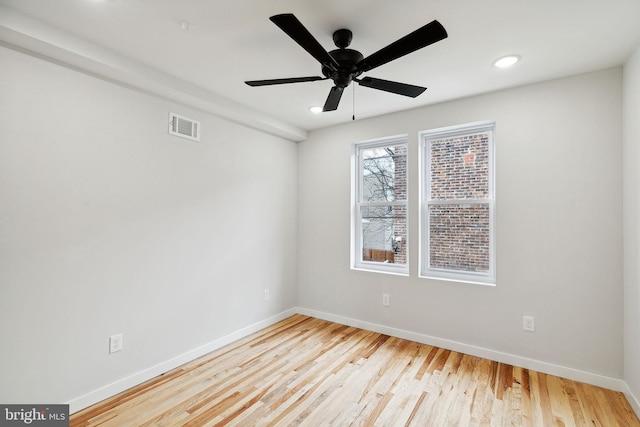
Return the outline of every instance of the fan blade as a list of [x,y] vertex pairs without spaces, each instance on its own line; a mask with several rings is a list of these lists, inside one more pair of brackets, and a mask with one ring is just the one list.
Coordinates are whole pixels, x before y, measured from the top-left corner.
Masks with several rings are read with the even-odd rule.
[[444,39],[448,36],[446,30],[438,21],[435,20],[385,47],[365,58],[356,65],[357,72],[365,72],[434,43]]
[[246,84],[253,87],[258,86],[274,85],[294,83],[305,82],[309,82],[322,80],[326,80],[328,78],[316,76],[310,76],[308,77],[284,78],[279,79],[257,80],[249,81],[245,81]]
[[323,108],[323,112],[332,111],[336,110],[340,101],[344,88],[336,86],[331,88],[331,89]]
[[424,92],[428,88],[403,83],[368,77],[356,80],[361,86],[369,87],[375,89],[415,98]]
[[329,54],[294,15],[290,14],[281,14],[270,17],[270,20],[280,28],[319,62],[323,65],[335,70],[337,70],[339,66],[335,59],[329,55]]

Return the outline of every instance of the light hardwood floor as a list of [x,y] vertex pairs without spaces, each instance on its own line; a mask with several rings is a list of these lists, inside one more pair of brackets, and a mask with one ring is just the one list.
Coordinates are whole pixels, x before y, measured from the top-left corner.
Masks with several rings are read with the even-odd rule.
[[621,393],[488,360],[301,315],[296,315],[96,405],[72,415],[71,426],[251,426],[545,426],[640,426],[640,422]]

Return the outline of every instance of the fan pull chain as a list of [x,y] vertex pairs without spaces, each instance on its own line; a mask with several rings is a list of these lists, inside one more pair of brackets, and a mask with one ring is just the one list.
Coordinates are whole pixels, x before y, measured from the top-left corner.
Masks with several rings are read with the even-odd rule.
[[353,101],[352,108],[352,121],[355,121],[355,86],[356,86],[354,82],[353,87],[353,92],[352,103]]

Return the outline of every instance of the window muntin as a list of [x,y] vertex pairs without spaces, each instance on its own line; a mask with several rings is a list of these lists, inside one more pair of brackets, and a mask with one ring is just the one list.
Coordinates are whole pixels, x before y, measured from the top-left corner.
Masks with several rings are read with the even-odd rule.
[[407,136],[401,136],[355,144],[353,168],[354,178],[352,232],[352,268],[362,269],[402,274],[408,274],[407,216]]
[[420,136],[422,148],[421,247],[421,276],[490,284],[495,284],[494,170],[493,163],[494,139],[494,123],[483,122],[422,132]]

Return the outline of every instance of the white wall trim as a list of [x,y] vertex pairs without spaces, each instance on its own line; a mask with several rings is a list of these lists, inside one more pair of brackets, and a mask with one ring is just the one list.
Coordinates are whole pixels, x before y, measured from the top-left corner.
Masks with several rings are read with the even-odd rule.
[[640,413],[638,403],[623,380],[592,373],[529,358],[475,346],[451,340],[418,333],[352,318],[302,307],[296,307],[295,311],[300,314],[380,333],[467,354],[536,371],[598,386],[625,393],[636,413]]
[[70,413],[74,413],[151,379],[187,363],[269,326],[270,326],[295,314],[296,309],[289,309],[232,333],[217,339],[211,342],[170,359],[121,379],[67,402],[70,406]]
[[624,394],[627,400],[638,417],[640,418],[640,399],[633,394],[633,393],[626,382],[623,382],[624,388],[622,391]]

